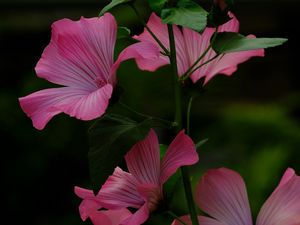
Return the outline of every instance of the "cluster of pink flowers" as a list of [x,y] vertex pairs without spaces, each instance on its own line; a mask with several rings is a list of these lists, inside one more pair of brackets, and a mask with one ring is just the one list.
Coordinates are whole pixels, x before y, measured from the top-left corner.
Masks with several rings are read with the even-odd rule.
[[[121,62],[128,59],[134,59],[141,70],[155,71],[159,67],[169,64],[169,58],[161,53],[162,50],[146,29],[141,35],[132,37],[141,41],[126,48],[119,56],[117,60],[113,61],[114,48],[116,40],[117,26],[115,19],[111,14],[107,13],[100,18],[82,19],[75,22],[68,19],[64,19],[56,22],[52,25],[52,35],[50,43],[44,51],[42,56],[35,69],[38,76],[63,87],[42,90],[21,98],[20,103],[23,110],[32,120],[35,128],[42,130],[52,117],[62,112],[82,120],[91,120],[104,115],[117,80],[116,72]],[[174,25],[179,76],[183,75],[199,57],[209,45],[211,37],[215,30],[214,28],[206,28],[202,34],[186,28],[180,29]],[[237,70],[237,65],[254,56],[264,56],[264,49],[225,54],[194,72],[191,76],[192,82],[196,82],[204,76],[206,83],[217,74],[230,75]],[[169,47],[167,26],[163,24],[160,18],[153,13],[149,19],[148,26],[168,49]],[[239,21],[232,15],[233,19],[218,28],[220,32],[225,31],[237,32],[239,28]],[[199,63],[199,65],[216,55],[212,48]]]
[[[163,197],[163,184],[167,181],[170,176],[174,174],[179,167],[195,164],[198,160],[198,156],[193,141],[182,131],[178,134],[170,145],[162,161],[160,159],[160,149],[158,139],[154,131],[151,129],[146,138],[134,145],[125,157],[126,162],[129,172],[125,172],[121,168],[117,167],[114,172],[107,180],[95,197],[92,191],[76,187],[75,192],[79,197],[83,198],[80,208],[80,213],[83,220],[90,216],[95,225],[102,224],[101,219],[97,220],[100,216],[107,217],[107,212],[119,213],[118,221],[112,221],[108,224],[116,225],[120,224],[129,225],[139,225],[143,223],[148,219],[150,212],[155,211]],[[127,209],[128,207],[138,209],[133,215]],[[97,211],[102,208],[108,209],[108,211]]]
[[[109,100],[117,83],[117,69],[123,60],[134,59],[141,70],[155,71],[159,67],[169,64],[169,59],[166,55],[162,54],[163,50],[147,30],[133,38],[139,41],[123,50],[114,63],[114,48],[116,40],[117,26],[115,19],[111,14],[107,13],[99,18],[82,18],[76,22],[66,19],[55,22],[52,26],[52,35],[50,43],[44,51],[42,56],[36,67],[37,76],[62,86],[43,90],[34,93],[20,99],[20,103],[23,110],[32,120],[34,127],[42,130],[52,117],[62,112],[82,120],[90,120],[103,116],[109,104]],[[79,207],[81,218],[85,221],[88,217],[96,225],[140,225],[147,220],[151,212],[155,211],[164,198],[163,191],[163,185],[176,171],[180,167],[194,164],[198,162],[198,156],[194,143],[183,131],[179,132],[171,144],[162,160],[160,158],[160,148],[156,133],[151,129],[145,139],[135,144],[125,156],[128,173],[117,167],[96,196],[91,190],[75,187],[75,193],[83,200]],[[198,205],[208,216],[199,216],[200,225],[253,225],[245,184],[240,175],[229,169],[222,168],[208,171],[200,180],[196,189],[196,201]],[[278,186],[263,206],[257,219],[256,225],[300,225],[300,177],[295,174],[294,170],[288,169],[282,178]],[[206,28],[202,34],[187,28],[180,28],[174,25],[178,72],[179,77],[186,73],[199,57],[209,46],[215,28]],[[206,83],[218,74],[232,75],[236,70],[238,64],[243,62],[254,56],[264,56],[264,49],[259,49],[221,55],[192,73],[190,77],[194,83],[203,77]],[[169,42],[167,25],[163,24],[160,18],[153,13],[150,17],[147,25],[159,39],[164,46],[169,49]],[[218,28],[218,32],[237,32],[239,28],[239,21],[230,12],[231,20]],[[198,66],[217,55],[211,48],[198,64]],[[186,224],[192,224],[188,215],[181,218]],[[174,220],[173,225],[181,224],[180,220]]]

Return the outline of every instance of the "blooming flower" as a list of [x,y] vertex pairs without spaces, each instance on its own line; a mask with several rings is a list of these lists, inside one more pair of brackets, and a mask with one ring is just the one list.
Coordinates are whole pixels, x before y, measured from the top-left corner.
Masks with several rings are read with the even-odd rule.
[[162,190],[163,185],[171,175],[175,173],[178,168],[182,166],[195,164],[198,160],[198,156],[193,141],[182,131],[179,133],[170,145],[162,161],[160,161],[160,151],[158,139],[152,128],[145,139],[135,144],[125,157],[126,162],[129,172],[125,172],[121,168],[117,167],[114,172],[107,180],[100,190],[96,197],[93,197],[91,192],[88,199],[86,196],[86,202],[81,207],[81,215],[86,215],[95,208],[103,207],[112,210],[120,210],[128,207],[138,209],[135,213],[124,220],[121,224],[128,225],[139,225],[145,222],[149,216],[150,212],[154,211],[163,197]]
[[80,214],[83,221],[84,221],[88,218],[90,218],[94,225],[118,225],[125,219],[132,215],[129,210],[125,208],[116,210],[97,210],[101,208],[101,204],[98,200],[94,195],[93,191],[85,189],[79,187],[75,187],[75,192],[77,196],[83,199],[79,207]]
[[[209,46],[212,36],[216,29],[214,28],[206,28],[202,34],[187,28],[183,28],[182,31],[177,26],[173,26],[176,46],[178,73],[181,77],[190,68]],[[224,74],[229,76],[237,70],[237,65],[245,61],[254,56],[264,56],[264,52],[263,48],[258,50],[254,50],[231,53],[219,56],[214,60],[195,71],[190,76],[193,82],[197,82],[200,78],[205,77],[205,83],[206,83],[217,74]],[[159,39],[166,48],[169,49],[169,42],[167,25],[163,24],[160,18],[153,13],[150,17],[147,25]],[[161,53],[159,60],[143,60],[143,68],[150,71],[154,71],[161,66],[169,64],[169,58]],[[239,32],[239,23],[235,16],[230,13],[232,19],[218,28],[218,32]],[[150,42],[159,46],[147,30],[146,28],[140,36],[134,36],[134,38],[142,42]],[[197,65],[197,67],[215,56],[216,54],[211,48],[202,60]],[[253,34],[248,36],[254,38]],[[159,50],[163,53],[163,48]]]
[[102,115],[106,109],[116,83],[116,70],[122,61],[131,58],[135,58],[137,62],[146,58],[154,59],[158,57],[158,51],[154,45],[139,43],[132,45],[123,51],[116,62],[114,63],[113,58],[114,48],[116,40],[117,26],[115,19],[111,14],[108,13],[99,18],[82,18],[78,21],[74,21],[67,19],[63,19],[53,23],[51,41],[44,51],[35,69],[38,77],[43,78],[53,83],[64,86],[62,87],[52,88],[39,91],[19,99],[22,109],[32,120],[34,127],[38,129],[43,129],[50,119],[54,116],[62,112],[82,120],[89,120],[94,119]]
[[[196,191],[196,200],[200,208],[205,212],[213,218],[200,216],[199,220],[202,225],[253,225],[252,220],[249,203],[247,195],[245,183],[240,175],[234,171],[224,168],[211,170],[203,176],[198,185]],[[286,171],[277,187],[266,201],[262,207],[257,218],[256,225],[300,225],[300,177],[296,175],[294,170],[289,168]],[[182,218],[190,224],[189,217],[186,216]],[[180,223],[176,221],[172,225],[179,225]]]

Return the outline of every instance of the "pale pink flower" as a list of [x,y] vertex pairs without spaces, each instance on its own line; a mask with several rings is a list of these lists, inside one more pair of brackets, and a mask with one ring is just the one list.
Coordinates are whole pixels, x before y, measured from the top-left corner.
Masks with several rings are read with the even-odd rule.
[[53,83],[64,86],[62,87],[52,88],[39,91],[19,99],[22,109],[32,120],[34,127],[38,129],[43,129],[50,119],[54,116],[62,112],[82,120],[90,120],[101,116],[106,110],[116,82],[116,70],[122,61],[131,58],[135,58],[137,62],[146,58],[154,59],[158,57],[158,51],[156,46],[147,44],[139,43],[132,45],[123,51],[116,62],[113,61],[114,48],[116,40],[117,26],[115,19],[111,14],[108,13],[99,18],[82,18],[78,21],[74,21],[67,19],[62,19],[52,24],[52,34],[50,43],[45,49],[35,69],[38,77],[43,78]]
[[[253,223],[245,184],[242,178],[237,172],[224,168],[211,170],[202,177],[196,189],[196,201],[201,209],[213,218],[200,216],[199,219],[201,225],[252,225]],[[300,177],[296,175],[294,170],[290,168],[286,170],[286,171],[277,187],[263,205],[259,213],[256,221],[256,225],[300,225]],[[190,224],[191,224],[188,216],[182,218]],[[179,222],[174,222],[173,225],[179,225]]]
[[83,199],[79,207],[80,214],[83,221],[84,221],[88,218],[90,218],[94,225],[120,225],[121,221],[122,221],[132,215],[128,209],[124,208],[116,210],[97,210],[102,208],[100,203],[95,196],[94,197],[93,191],[85,189],[79,187],[75,187],[75,192],[77,196]]
[[198,161],[198,156],[193,141],[182,131],[179,133],[170,145],[162,161],[160,159],[160,149],[158,139],[156,134],[152,128],[145,139],[135,144],[125,157],[126,162],[129,172],[125,172],[121,168],[117,167],[114,172],[107,180],[95,198],[92,193],[86,197],[82,196],[85,200],[80,207],[83,218],[96,208],[101,207],[112,210],[118,210],[126,208],[134,208],[138,210],[133,215],[122,221],[121,225],[139,225],[145,222],[149,216],[150,212],[154,211],[158,206],[159,202],[163,199],[162,188],[163,184],[167,181],[170,176],[174,174],[179,167],[194,164]]
[[[187,28],[180,30],[178,26],[173,26],[176,45],[178,75],[181,76],[191,67],[207,48],[209,46],[211,38],[216,29],[214,28],[206,28],[202,34]],[[203,66],[192,74],[191,78],[194,83],[198,81],[200,78],[205,77],[205,83],[206,83],[217,74],[223,74],[229,76],[237,70],[237,65],[245,61],[254,56],[264,56],[264,52],[263,48],[258,50],[242,51],[243,52],[230,53],[220,56],[213,61]],[[162,23],[161,19],[153,13],[150,18],[147,24],[148,26],[159,39],[168,50],[169,48],[169,42],[167,25]],[[143,60],[141,67],[146,70],[153,71],[162,66],[169,64],[169,58],[161,53],[159,60]],[[239,32],[239,22],[231,12],[230,15],[232,19],[218,28],[218,32]],[[155,44],[159,47],[157,43],[146,29],[140,36],[134,36],[135,39],[145,43],[149,42]],[[201,61],[196,65],[200,65],[213,57],[217,54],[211,49]],[[248,36],[254,38],[253,34]],[[163,48],[159,50],[163,53]]]

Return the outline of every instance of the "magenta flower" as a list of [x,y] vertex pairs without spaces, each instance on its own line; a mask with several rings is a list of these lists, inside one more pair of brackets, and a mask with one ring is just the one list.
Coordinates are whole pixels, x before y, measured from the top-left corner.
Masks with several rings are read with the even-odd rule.
[[[200,208],[213,218],[200,216],[199,220],[202,225],[253,225],[251,214],[245,183],[240,175],[234,171],[224,168],[211,170],[203,176],[198,185],[196,191],[196,200]],[[256,225],[300,225],[300,177],[296,175],[294,170],[289,168],[286,171],[277,187],[266,201],[262,207],[257,218]],[[190,219],[186,216],[182,218],[190,224]],[[179,225],[179,222],[174,222],[174,225]]]
[[[176,26],[173,25],[176,45],[178,73],[180,77],[189,69],[209,46],[211,37],[215,31],[215,28],[206,28],[202,34],[197,33],[197,32],[187,28],[180,29]],[[205,77],[205,83],[206,83],[217,74],[223,74],[229,76],[237,70],[237,65],[245,61],[254,56],[264,56],[264,52],[263,48],[258,50],[254,50],[231,53],[219,56],[214,60],[192,73],[191,78],[194,83],[198,81],[200,78]],[[167,49],[169,49],[169,42],[167,25],[162,23],[161,19],[153,13],[150,18],[147,24],[148,26],[160,40]],[[143,60],[143,64],[142,66],[145,70],[154,71],[161,66],[169,64],[169,58],[161,53],[159,60]],[[220,26],[218,30],[220,32],[239,32],[239,21],[231,14],[229,15],[233,18],[228,22]],[[145,29],[143,33],[138,36],[134,36],[135,39],[145,43],[149,42],[155,44],[159,47],[159,46],[147,30]],[[211,49],[201,61],[197,65],[199,66],[216,55],[216,53]],[[163,53],[163,48],[159,50]],[[255,38],[252,34],[249,36]]]
[[77,196],[83,199],[79,207],[80,214],[83,221],[84,221],[88,218],[90,218],[93,224],[96,225],[119,225],[122,221],[126,219],[130,216],[132,215],[128,209],[124,208],[116,210],[97,210],[101,208],[102,208],[101,204],[95,196],[93,192],[93,191],[85,189],[79,187],[75,187],[75,192]]
[[41,130],[53,116],[63,112],[78,119],[85,120],[89,120],[94,119],[103,115],[107,107],[116,82],[116,70],[122,61],[131,58],[135,58],[137,62],[146,58],[154,59],[158,57],[158,52],[157,47],[152,44],[140,43],[132,45],[123,51],[116,62],[113,61],[114,48],[116,40],[117,26],[115,19],[111,14],[108,13],[99,18],[91,18],[87,19],[82,17],[79,21],[72,21],[68,19],[63,19],[53,23],[51,41],[44,51],[35,69],[37,76],[64,87],[52,88],[39,91],[19,99],[22,109],[32,120],[34,127]]
[[149,216],[150,212],[154,211],[158,206],[159,202],[163,199],[162,187],[169,177],[174,174],[179,167],[194,164],[198,161],[198,156],[193,141],[182,131],[178,134],[169,147],[164,158],[160,162],[160,150],[157,136],[152,128],[145,139],[135,144],[125,157],[129,172],[125,172],[121,168],[117,167],[114,172],[107,180],[95,198],[90,190],[86,196],[79,196],[85,199],[80,208],[81,214],[84,218],[97,208],[102,207],[111,210],[120,210],[128,207],[138,209],[135,213],[124,220],[121,224],[128,225],[139,225],[145,222]]

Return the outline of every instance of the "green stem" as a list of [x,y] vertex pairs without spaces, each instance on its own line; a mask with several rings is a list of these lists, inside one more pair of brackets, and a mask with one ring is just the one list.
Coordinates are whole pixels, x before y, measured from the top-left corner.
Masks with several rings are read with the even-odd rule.
[[142,113],[135,110],[129,106],[122,102],[119,102],[120,105],[127,110],[137,115],[147,119],[151,119],[156,120],[162,123],[167,125],[169,127],[176,127],[177,125],[177,123],[176,122],[172,122],[158,117],[156,117]]
[[184,222],[181,218],[171,211],[166,212],[175,219],[179,221],[180,223],[184,225],[188,225],[188,224]]
[[169,55],[172,73],[174,90],[175,104],[175,110],[174,121],[177,122],[178,126],[176,131],[178,132],[179,131],[182,129],[182,120],[181,93],[181,89],[180,84],[178,81],[178,75],[177,60],[175,42],[174,33],[172,25],[168,25],[168,29],[170,46],[170,57]]
[[190,133],[190,121],[191,109],[193,100],[193,96],[191,96],[189,100],[187,111],[187,135],[191,134]]
[[[176,48],[173,28],[172,25],[168,25],[168,30],[170,46],[170,57],[169,55],[170,60],[173,78],[174,85],[175,107],[175,121],[179,125],[175,128],[177,132],[181,130],[182,128],[182,112],[181,103],[182,105],[181,98],[181,89],[180,82],[178,82],[178,72],[176,54]],[[187,167],[181,167],[182,176],[184,185],[185,194],[187,201],[192,222],[193,225],[199,225],[196,210],[195,204],[193,198],[192,190],[189,176],[189,172]]]
[[164,51],[164,55],[168,55],[170,54],[169,51],[159,39],[152,31],[148,26],[146,22],[145,22],[143,18],[140,14],[137,9],[134,5],[135,4],[131,3],[129,4],[139,19],[143,25],[153,38],[158,44],[162,49]]

